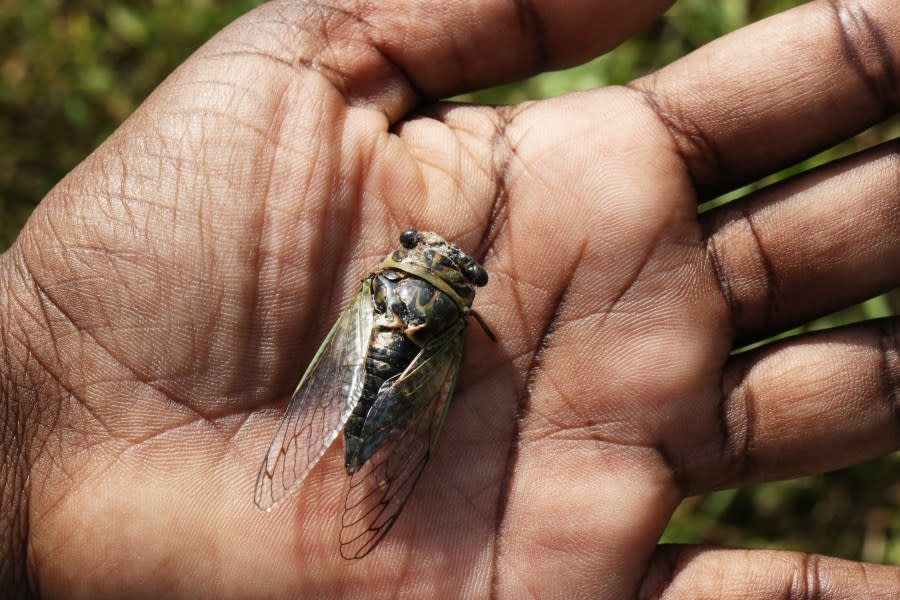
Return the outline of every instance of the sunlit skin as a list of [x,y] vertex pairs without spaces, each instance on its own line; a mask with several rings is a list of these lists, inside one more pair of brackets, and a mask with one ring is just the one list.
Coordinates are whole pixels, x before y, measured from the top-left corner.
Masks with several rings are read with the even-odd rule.
[[[664,12],[668,0],[422,2],[390,1],[329,6],[291,1],[267,4],[224,29],[171,75],[131,118],[44,199],[11,249],[0,257],[0,387],[3,468],[0,588],[50,598],[176,598],[451,597],[645,599],[887,598],[899,588],[899,569],[799,553],[657,545],[660,535],[683,497],[725,487],[825,472],[898,449],[898,326],[896,318],[800,337],[733,358],[731,349],[893,288],[900,275],[900,151],[893,141],[699,216],[696,204],[794,163],[897,113],[900,54],[900,5],[894,0],[817,1],[732,33],[631,84],[505,107],[440,104],[440,98],[584,61],[613,48]],[[291,500],[269,514],[253,505],[256,473],[295,384],[341,310],[407,227],[438,232],[481,262],[491,276],[474,305],[498,336],[494,344],[480,327],[468,327],[458,387],[436,451],[390,536],[362,561],[345,561],[337,549],[346,480],[342,443],[334,443]]]

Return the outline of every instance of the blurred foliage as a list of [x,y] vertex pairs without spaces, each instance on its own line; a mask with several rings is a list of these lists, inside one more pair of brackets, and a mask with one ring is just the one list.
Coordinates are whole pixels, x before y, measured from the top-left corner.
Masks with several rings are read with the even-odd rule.
[[[0,0],[0,250],[7,248],[35,204],[64,175],[116,128],[165,76],[218,29],[260,2],[251,0],[229,2],[209,0],[153,0],[141,3],[46,0]],[[691,498],[683,503],[665,534],[664,541],[806,550],[874,562],[900,564],[900,453],[855,467],[822,476],[745,487]],[[527,80],[459,97],[467,101],[506,104],[627,81],[658,68],[729,31],[799,3],[793,0],[681,0],[662,18],[611,53],[573,69],[543,74]],[[727,202],[761,186],[900,135],[900,126],[895,119],[789,169],[715,201]],[[784,334],[788,335],[900,312],[900,296],[893,292]]]
[[7,248],[38,200],[122,122],[164,77],[215,32],[260,1],[227,2],[208,0],[155,0],[137,3],[90,0],[77,2],[57,0],[0,0],[0,191],[0,250]]

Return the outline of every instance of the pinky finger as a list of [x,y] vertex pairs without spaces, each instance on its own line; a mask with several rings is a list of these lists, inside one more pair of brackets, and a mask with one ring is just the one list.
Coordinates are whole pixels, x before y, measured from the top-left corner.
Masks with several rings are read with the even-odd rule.
[[699,599],[744,600],[769,600],[775,598],[785,600],[887,600],[900,598],[900,568],[862,563],[807,553],[761,550],[726,549],[686,545],[663,545],[658,548],[652,560],[645,580],[638,595],[639,600],[695,600]]

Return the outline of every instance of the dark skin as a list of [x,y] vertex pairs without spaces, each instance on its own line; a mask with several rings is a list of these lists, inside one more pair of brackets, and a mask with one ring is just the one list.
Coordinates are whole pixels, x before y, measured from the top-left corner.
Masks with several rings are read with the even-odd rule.
[[[900,94],[900,5],[894,0],[816,1],[731,34],[632,84],[503,108],[433,104],[442,97],[586,60],[614,47],[665,10],[666,1],[442,3],[428,6],[399,0],[334,7],[293,2],[267,4],[222,31],[172,75],[119,130],[44,199],[12,248],[0,258],[0,392],[3,408],[2,587],[51,598],[407,596],[653,598],[887,598],[900,584],[899,569],[782,551],[660,546],[656,543],[680,499],[714,489],[821,472],[881,456],[900,447],[898,321],[891,319],[798,338],[734,358],[730,349],[897,286],[900,271],[900,146],[890,142],[698,217],[696,203],[777,170],[896,114]],[[340,443],[332,447],[292,500],[271,515],[256,510],[252,500],[256,472],[292,388],[344,303],[407,227],[437,231],[483,261],[492,278],[474,304],[498,335],[498,345],[470,326],[459,386],[440,444],[402,517],[381,546],[360,563],[341,560],[336,545],[344,482]]]

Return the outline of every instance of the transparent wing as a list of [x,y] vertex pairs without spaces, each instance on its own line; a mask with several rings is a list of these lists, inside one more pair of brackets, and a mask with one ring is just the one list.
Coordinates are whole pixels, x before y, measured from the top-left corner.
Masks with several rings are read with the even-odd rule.
[[425,347],[393,386],[379,396],[369,413],[362,433],[366,443],[377,443],[378,447],[361,469],[351,476],[344,509],[340,539],[342,557],[349,559],[359,559],[368,554],[381,540],[397,519],[429,458],[440,431],[454,388],[462,351],[464,322],[430,345]]
[[374,319],[370,284],[367,279],[358,295],[343,313],[325,339],[297,387],[274,436],[259,472],[255,492],[255,502],[259,508],[269,511],[276,507],[299,487],[306,476],[340,432],[360,397],[365,377],[365,362]]

